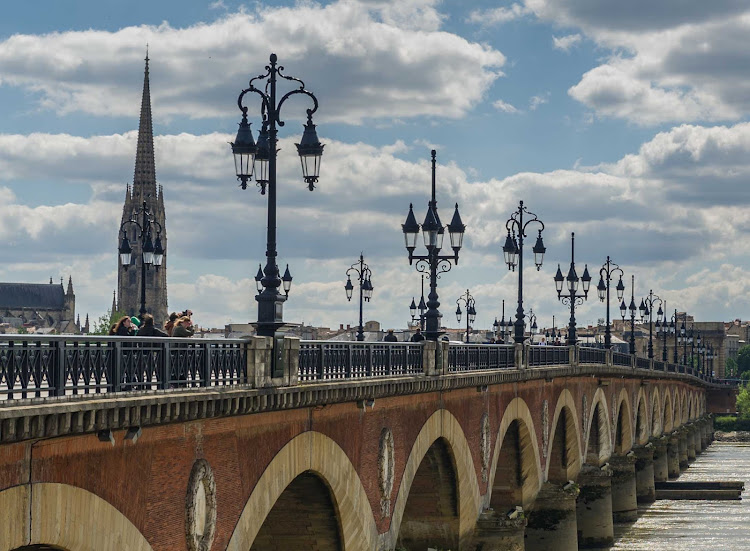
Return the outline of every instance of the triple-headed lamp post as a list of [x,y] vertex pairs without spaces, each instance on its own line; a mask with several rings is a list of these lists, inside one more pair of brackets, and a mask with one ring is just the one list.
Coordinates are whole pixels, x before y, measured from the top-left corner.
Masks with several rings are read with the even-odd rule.
[[[537,271],[541,268],[546,250],[542,238],[542,232],[544,228],[544,223],[538,219],[537,215],[527,210],[521,200],[518,208],[506,222],[507,235],[505,244],[503,247],[504,259],[509,269],[515,271],[516,265],[518,269],[518,304],[516,313],[514,341],[522,345],[524,341],[524,333],[523,286],[523,246],[526,235],[526,228],[532,223],[538,223],[541,227],[538,231],[537,239],[533,249]],[[528,220],[524,222],[524,213],[528,216]]]
[[642,323],[647,316],[649,321],[649,331],[648,354],[648,359],[653,359],[654,355],[653,350],[653,308],[658,302],[657,320],[660,324],[660,321],[663,316],[663,311],[662,307],[663,303],[662,299],[653,293],[653,290],[650,290],[648,295],[643,299],[639,308]]
[[[161,238],[162,227],[155,219],[144,200],[142,205],[138,210],[133,212],[130,219],[123,222],[120,228],[122,239],[118,250],[121,263],[126,270],[131,265],[132,257],[132,248],[127,236],[126,226],[131,225],[136,226],[135,238],[140,241],[141,259],[141,284],[139,316],[141,320],[146,312],[146,271],[153,265],[157,270],[162,264],[165,251],[162,245]],[[152,236],[152,225],[157,228],[155,243]],[[141,222],[137,221],[141,216]]]
[[371,281],[372,272],[368,265],[364,261],[362,253],[358,262],[354,263],[346,272],[347,277],[347,281],[345,285],[347,300],[351,301],[354,287],[350,276],[355,273],[359,288],[359,322],[356,340],[361,342],[365,340],[363,325],[363,301],[370,302],[374,288]]
[[[437,280],[440,273],[448,272],[451,268],[451,263],[458,263],[458,254],[461,247],[465,229],[460,217],[457,203],[451,223],[447,226],[453,255],[440,255],[446,228],[442,225],[438,213],[436,195],[436,151],[432,149],[431,154],[432,178],[431,197],[424,221],[421,226],[417,223],[411,203],[406,220],[402,227],[410,265],[416,260],[416,270],[429,275],[430,288],[427,304],[425,339],[436,341],[441,334],[439,323],[441,314],[438,309],[440,305],[437,289]],[[414,255],[420,228],[423,235],[424,244],[427,250],[427,255]]]
[[[568,330],[567,341],[567,345],[575,345],[577,341],[576,330],[575,306],[583,304],[587,297],[591,282],[591,278],[586,265],[583,273],[581,277],[578,276],[575,268],[574,255],[574,233],[571,233],[571,261],[569,270],[567,277],[563,278],[559,263],[557,272],[554,277],[558,298],[563,304],[567,303],[570,307],[570,318]],[[581,282],[583,294],[577,293],[579,282]],[[567,293],[563,295],[563,283],[567,282]]]
[[598,296],[601,302],[606,302],[606,317],[605,340],[605,348],[609,349],[611,345],[610,310],[610,284],[615,274],[619,272],[619,278],[616,289],[618,303],[622,301],[625,287],[622,278],[624,274],[623,270],[616,264],[612,262],[608,255],[607,259],[600,270],[600,279],[597,288]]
[[512,324],[510,319],[506,322],[504,315],[505,305],[505,301],[503,298],[502,303],[502,309],[501,320],[499,323],[496,318],[493,324],[493,328],[495,332],[503,342],[503,343],[507,344],[507,340],[510,336]]
[[626,306],[624,299],[621,303],[620,309],[623,325],[625,321],[627,311],[630,310],[631,329],[629,341],[629,352],[631,355],[635,355],[635,322],[636,310],[637,310],[634,299],[634,275],[631,275],[631,301],[629,306]]
[[461,323],[462,312],[460,304],[463,302],[466,309],[466,343],[470,343],[470,337],[471,327],[476,319],[475,301],[474,297],[470,294],[468,288],[465,294],[458,298],[456,302],[457,304],[456,315],[458,323]]
[[[421,297],[418,307],[415,301],[414,296],[410,305],[411,323],[412,327],[419,327],[421,331],[425,332],[425,313],[427,309],[424,294],[424,274],[421,275]],[[419,311],[419,315],[417,315],[417,311]]]
[[662,361],[667,362],[668,360],[668,345],[667,341],[669,336],[674,337],[674,349],[673,360],[676,365],[677,361],[677,334],[676,327],[677,313],[676,309],[670,319],[667,319],[666,300],[664,302],[664,317],[661,323],[657,322],[657,333],[661,332],[663,341]]
[[[283,74],[284,67],[277,64],[277,56],[271,53],[269,65],[264,68],[266,72],[250,80],[249,87],[239,94],[238,105],[243,114],[236,139],[231,145],[235,163],[235,170],[242,189],[246,189],[249,181],[254,175],[262,195],[268,190],[268,207],[266,264],[256,277],[258,293],[255,298],[258,303],[257,335],[262,336],[273,336],[278,328],[283,326],[283,303],[287,300],[292,278],[287,269],[282,279],[277,263],[276,237],[277,147],[277,126],[283,126],[284,122],[280,116],[282,105],[292,96],[300,94],[307,96],[313,101],[313,109],[307,109],[307,120],[300,143],[296,144],[302,167],[303,177],[311,191],[318,180],[323,147],[317,136],[312,117],[318,107],[317,98],[305,88],[304,82],[299,79]],[[260,95],[262,126],[256,145],[247,118],[248,108],[241,103],[248,91]],[[277,101],[277,78],[297,83],[299,87],[286,93]],[[285,295],[278,292],[283,281]],[[266,83],[257,88],[253,83],[257,81]]]

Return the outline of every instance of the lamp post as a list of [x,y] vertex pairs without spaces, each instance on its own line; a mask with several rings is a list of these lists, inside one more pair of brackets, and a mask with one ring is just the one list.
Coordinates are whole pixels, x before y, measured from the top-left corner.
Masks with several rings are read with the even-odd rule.
[[664,302],[665,317],[661,326],[661,331],[663,338],[663,346],[662,361],[668,362],[667,339],[670,334],[674,337],[674,348],[673,361],[676,365],[678,361],[677,353],[678,341],[678,333],[676,329],[677,313],[676,308],[669,321],[666,318],[666,299]]
[[635,336],[634,332],[635,328],[635,314],[637,309],[634,300],[634,275],[631,275],[631,301],[629,306],[626,306],[624,300],[621,302],[620,309],[622,320],[625,321],[627,311],[630,310],[631,329],[629,343],[629,352],[631,355],[635,355]]
[[[516,343],[524,343],[524,335],[523,284],[523,246],[526,229],[530,224],[535,222],[540,225],[536,242],[533,249],[537,271],[541,268],[544,254],[546,250],[542,238],[542,232],[544,228],[544,223],[538,219],[537,215],[527,210],[522,201],[520,201],[518,209],[512,213],[510,218],[506,222],[506,228],[508,232],[505,244],[503,248],[505,262],[513,272],[518,265],[518,304],[516,314],[514,339]],[[524,223],[524,214],[531,218]]]
[[[146,271],[153,265],[157,271],[161,265],[165,251],[162,245],[160,235],[162,231],[162,227],[155,219],[144,200],[141,207],[131,215],[131,219],[124,221],[121,225],[122,240],[118,250],[121,263],[127,269],[131,265],[132,255],[132,249],[127,236],[126,226],[131,225],[135,226],[135,238],[140,241],[141,259],[141,284],[139,317],[141,320],[146,312]],[[155,243],[152,239],[152,225],[157,228]],[[140,216],[141,221],[137,222]]]
[[529,327],[530,343],[533,344],[533,338],[535,334],[536,334],[538,330],[537,317],[534,313],[532,308],[530,308],[529,313]]
[[[412,326],[419,326],[421,331],[425,331],[425,313],[427,309],[424,294],[424,273],[421,276],[421,298],[418,306],[416,305],[414,297],[413,298],[410,306],[410,310]],[[419,310],[419,315],[417,319],[417,310]]]
[[355,273],[359,288],[359,321],[358,332],[356,338],[357,341],[364,341],[365,337],[363,327],[363,301],[369,302],[371,298],[374,289],[371,280],[372,273],[369,267],[364,261],[363,254],[360,254],[359,261],[354,263],[346,272],[347,280],[345,287],[346,294],[348,301],[351,301],[353,290],[351,275]]
[[682,322],[680,329],[680,337],[679,339],[683,346],[683,364],[687,364],[688,360],[687,351],[687,347],[689,343],[692,347],[693,337],[693,333],[692,326],[688,331],[686,328],[687,313],[685,313]]
[[[416,260],[416,270],[429,275],[430,291],[427,304],[425,339],[436,341],[440,335],[439,319],[441,315],[438,309],[440,305],[437,289],[437,280],[439,274],[447,272],[451,269],[451,262],[457,264],[465,230],[465,226],[462,222],[459,213],[457,203],[451,223],[447,227],[453,252],[452,255],[440,255],[445,229],[440,220],[438,213],[436,195],[436,151],[432,149],[431,154],[432,180],[431,197],[423,224],[420,226],[416,221],[411,203],[406,220],[402,227],[410,265]],[[425,246],[427,250],[427,255],[415,255],[416,242],[421,228]]]
[[[707,367],[704,373],[707,377],[713,377],[713,361],[715,357],[713,346],[710,344],[707,348],[707,354],[706,358],[708,361]],[[726,373],[724,377],[727,377]]]
[[466,343],[470,343],[470,335],[471,327],[475,320],[476,314],[474,297],[470,293],[468,288],[465,293],[456,300],[457,305],[456,316],[459,324],[461,321],[462,313],[460,304],[463,302],[466,309]]
[[504,316],[505,301],[503,298],[502,303],[502,315],[501,320],[499,323],[496,318],[493,326],[496,332],[499,332],[499,335],[503,342],[507,344],[507,339],[509,338],[512,325],[509,318],[507,323]]
[[[570,319],[567,338],[567,345],[573,345],[577,342],[576,331],[575,306],[584,304],[583,303],[587,298],[591,280],[586,264],[583,275],[579,278],[576,272],[574,257],[574,233],[571,233],[571,262],[567,278],[563,278],[559,263],[557,272],[554,277],[558,298],[563,304],[567,303],[570,307]],[[563,295],[563,282],[567,282],[567,293]],[[583,294],[577,293],[579,282],[581,282]]]
[[[304,81],[283,74],[284,67],[277,64],[277,56],[271,53],[269,65],[265,67],[266,72],[250,80],[249,87],[240,93],[237,102],[243,115],[235,141],[231,144],[234,157],[236,174],[242,189],[246,189],[254,174],[262,195],[268,190],[266,266],[256,276],[258,292],[255,298],[258,303],[257,335],[262,336],[273,336],[278,328],[283,326],[283,304],[287,300],[292,280],[288,266],[282,278],[277,263],[276,236],[277,148],[277,126],[285,126],[280,114],[285,101],[296,94],[307,95],[313,102],[313,109],[307,109],[307,120],[300,143],[296,145],[302,168],[303,178],[311,191],[319,176],[320,162],[324,146],[319,142],[312,117],[318,107],[317,98],[304,87]],[[248,91],[259,95],[261,100],[262,128],[255,145],[247,116],[248,108],[241,103]],[[288,92],[277,101],[277,81],[278,77],[296,83],[300,86]],[[258,88],[254,85],[255,81],[266,82]],[[278,290],[283,283],[284,295]]]
[[663,301],[650,290],[648,295],[643,299],[639,308],[642,323],[647,315],[649,319],[649,332],[648,355],[648,359],[653,359],[654,355],[653,350],[653,307],[658,301],[659,307],[657,313],[657,322],[660,322],[660,320],[663,315],[663,308],[662,310]]
[[598,296],[601,302],[606,302],[606,317],[605,340],[605,348],[609,349],[611,345],[610,312],[610,282],[612,281],[613,275],[619,272],[619,279],[616,288],[618,302],[622,301],[625,287],[624,286],[622,278],[624,274],[623,270],[616,264],[612,262],[608,255],[607,259],[600,270],[600,279],[597,288]]

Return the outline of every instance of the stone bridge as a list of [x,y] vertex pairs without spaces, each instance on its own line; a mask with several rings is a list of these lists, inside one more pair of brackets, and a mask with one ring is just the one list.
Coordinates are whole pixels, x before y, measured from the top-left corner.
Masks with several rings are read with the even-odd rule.
[[[729,404],[734,390],[691,369],[595,349],[490,345],[326,343],[256,337],[246,342],[157,339],[43,340],[0,343],[0,392],[10,398],[0,402],[0,550],[59,549],[72,551],[263,550],[501,550],[568,550],[605,545],[613,541],[613,521],[635,519],[638,503],[655,500],[654,482],[678,476],[712,440],[712,404]],[[227,360],[226,353],[241,359],[239,366]]]

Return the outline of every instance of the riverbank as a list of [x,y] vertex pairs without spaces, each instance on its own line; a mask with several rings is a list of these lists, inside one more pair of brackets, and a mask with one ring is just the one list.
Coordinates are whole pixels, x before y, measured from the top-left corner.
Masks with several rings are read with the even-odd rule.
[[722,442],[750,442],[750,431],[714,431],[714,440]]

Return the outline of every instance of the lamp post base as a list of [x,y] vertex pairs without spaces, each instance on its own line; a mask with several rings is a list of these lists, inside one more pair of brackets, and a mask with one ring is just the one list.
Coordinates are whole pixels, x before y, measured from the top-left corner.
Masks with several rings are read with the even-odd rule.
[[265,291],[255,297],[258,304],[258,321],[252,324],[256,327],[256,333],[258,336],[273,337],[278,329],[285,325],[283,321],[283,303],[287,300],[287,296],[276,293],[268,293]]

